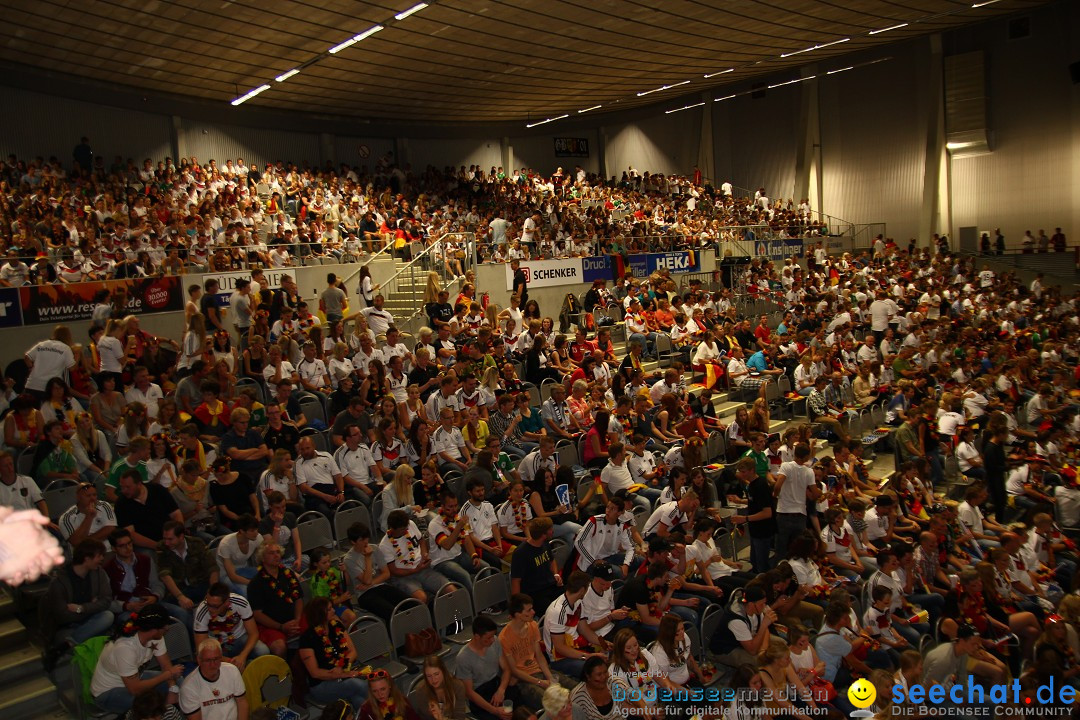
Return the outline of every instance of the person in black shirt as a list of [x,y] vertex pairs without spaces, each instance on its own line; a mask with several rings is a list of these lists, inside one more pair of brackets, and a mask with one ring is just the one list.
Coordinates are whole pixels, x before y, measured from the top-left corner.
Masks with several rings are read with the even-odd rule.
[[775,515],[775,500],[767,479],[758,476],[754,459],[749,457],[744,457],[736,465],[736,476],[747,488],[748,504],[746,514],[732,516],[731,521],[735,524],[746,524],[749,530],[753,571],[760,574],[769,570],[769,555],[777,530]]
[[259,639],[270,647],[271,653],[285,658],[288,640],[299,636],[302,631],[303,596],[300,577],[290,569],[282,565],[282,548],[273,541],[263,544],[257,552],[260,560],[260,565],[256,574],[249,583],[247,597],[259,630]]
[[128,529],[137,547],[154,549],[162,539],[163,527],[167,521],[172,520],[183,523],[183,516],[168,490],[155,483],[145,484],[138,470],[132,469],[124,472],[119,479],[119,497],[115,506],[117,526]]
[[425,310],[432,327],[437,330],[440,326],[447,325],[454,315],[454,308],[448,303],[449,295],[448,290],[441,290],[438,294],[438,302],[429,303]]
[[408,385],[417,385],[420,389],[420,395],[422,402],[426,403],[431,394],[439,389],[439,370],[433,362],[427,349],[422,347],[416,349],[414,367],[408,374]]
[[213,279],[207,279],[204,284],[204,293],[200,299],[200,311],[203,315],[205,319],[207,332],[211,333],[217,330],[226,330],[221,315],[221,309],[220,301],[217,295],[219,288],[219,284],[217,280]]
[[347,375],[339,380],[338,388],[331,393],[329,399],[329,415],[331,419],[335,418],[347,408],[354,397],[359,397],[359,389],[356,384],[352,375]]
[[300,433],[295,425],[284,421],[282,411],[279,405],[271,403],[266,406],[266,411],[268,424],[264,436],[264,441],[268,449],[272,452],[278,449],[286,449],[292,456],[296,457],[296,447],[300,438]]
[[563,591],[562,580],[554,561],[550,543],[554,533],[552,520],[548,516],[529,520],[526,541],[517,547],[511,557],[511,594],[524,593],[532,597],[536,607],[547,608]]
[[1009,433],[1007,425],[995,429],[983,449],[983,461],[987,487],[994,504],[996,521],[1002,524],[1006,522],[1007,495],[1006,490],[1006,455],[1004,447]]
[[[514,259],[511,263],[511,268],[513,272],[513,285],[512,294],[517,294],[520,298],[520,306],[523,308],[528,301],[528,292],[527,277],[525,271],[520,268],[520,261]],[[541,604],[537,607],[543,607]]]

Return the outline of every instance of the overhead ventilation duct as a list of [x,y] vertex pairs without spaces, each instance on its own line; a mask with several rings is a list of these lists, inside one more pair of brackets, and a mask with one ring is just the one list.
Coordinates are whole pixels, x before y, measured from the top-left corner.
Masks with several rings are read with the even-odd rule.
[[954,158],[991,152],[990,133],[988,125],[988,100],[986,88],[985,57],[983,52],[977,51],[945,57],[944,62],[944,73],[946,147]]

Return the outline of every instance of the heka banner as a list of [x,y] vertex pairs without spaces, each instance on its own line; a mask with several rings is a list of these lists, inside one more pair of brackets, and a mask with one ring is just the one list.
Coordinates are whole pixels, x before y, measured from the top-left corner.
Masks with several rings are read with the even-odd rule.
[[[528,287],[545,287],[565,285],[580,284],[585,282],[582,265],[582,259],[578,258],[521,262],[521,268],[525,273]],[[514,272],[508,262],[505,266],[506,280],[506,290],[512,290]]]
[[696,254],[690,251],[674,251],[663,253],[653,253],[633,255],[629,256],[629,265],[635,277],[646,277],[660,270],[666,270],[672,274],[688,273],[697,271],[699,267]]

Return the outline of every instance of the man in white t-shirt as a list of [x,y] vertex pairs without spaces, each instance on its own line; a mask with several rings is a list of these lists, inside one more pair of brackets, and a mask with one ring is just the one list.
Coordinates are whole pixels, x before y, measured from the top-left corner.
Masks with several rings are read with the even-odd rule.
[[39,342],[24,354],[25,361],[30,370],[25,386],[26,390],[32,392],[40,401],[44,399],[45,386],[50,378],[57,377],[67,381],[69,370],[74,367],[75,361],[70,345],[72,341],[70,329],[63,325],[58,325],[54,330],[51,339]]
[[352,499],[359,499],[370,506],[373,497],[384,485],[380,467],[375,461],[369,448],[361,442],[363,438],[363,432],[358,425],[351,424],[345,427],[342,445],[335,451],[333,458],[342,474],[346,488],[346,496]]
[[497,515],[493,505],[485,500],[486,489],[483,479],[474,476],[466,486],[467,500],[462,506],[458,515],[468,521],[469,536],[476,550],[488,564],[496,568],[501,566],[502,559],[510,545],[503,541]]
[[241,672],[235,665],[223,661],[222,647],[216,639],[208,638],[199,644],[197,652],[198,670],[189,674],[184,681],[179,694],[180,707],[190,720],[248,720],[248,705],[246,691]]
[[258,531],[258,522],[252,514],[244,513],[235,522],[236,532],[224,536],[218,546],[216,556],[221,581],[227,584],[233,592],[246,597],[248,583],[257,571],[256,553],[263,541],[263,537]]
[[62,536],[74,547],[84,540],[91,539],[101,542],[109,549],[109,538],[117,526],[114,509],[108,502],[99,501],[96,487],[89,483],[84,483],[77,488],[75,504],[62,513],[56,522]]
[[813,453],[807,444],[800,444],[795,447],[793,461],[783,463],[776,474],[776,482],[772,491],[777,498],[777,525],[776,548],[781,557],[786,557],[788,543],[807,528],[807,500],[817,500],[821,494],[821,490],[816,483],[814,471],[807,465]]
[[[607,494],[612,494],[620,490],[629,490],[634,484],[633,478],[626,462],[626,452],[623,445],[616,443],[609,446],[609,464],[603,468],[601,475],[601,482]],[[648,493],[653,493],[652,497],[659,497],[659,492],[654,488],[644,488],[632,495],[633,502],[646,511],[651,511],[652,499]]]
[[253,612],[246,598],[236,593],[230,593],[227,585],[219,582],[210,586],[206,597],[196,608],[193,618],[194,639],[197,647],[207,638],[220,642],[225,662],[231,663],[242,671],[250,659],[269,654],[269,648],[258,639],[258,627],[254,619]]
[[[164,638],[166,630],[172,620],[160,604],[153,603],[142,607],[134,621],[135,631],[133,635],[121,637],[107,644],[100,655],[91,680],[90,690],[97,707],[108,712],[122,715],[130,709],[133,697],[144,692],[153,691],[160,685],[168,684],[168,694],[166,701],[171,704],[176,702],[179,689],[175,684],[183,671],[183,667],[171,664]],[[161,673],[141,672],[141,668],[152,659],[156,659],[161,669]]]
[[471,458],[461,432],[454,424],[454,411],[449,407],[444,407],[440,412],[439,418],[440,424],[435,430],[431,437],[432,451],[437,455],[436,459],[441,472],[454,471],[463,472],[467,470]]
[[124,392],[125,399],[128,403],[139,402],[145,405],[148,417],[151,421],[157,418],[159,401],[164,398],[163,391],[158,384],[151,382],[148,369],[140,366],[134,369],[133,385]]

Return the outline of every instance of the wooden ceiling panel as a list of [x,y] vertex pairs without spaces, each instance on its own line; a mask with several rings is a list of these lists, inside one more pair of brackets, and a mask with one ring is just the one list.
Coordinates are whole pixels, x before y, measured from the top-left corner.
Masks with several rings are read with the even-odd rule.
[[[629,108],[688,93],[709,90],[779,71],[793,72],[802,65],[1044,4],[1045,0],[1007,0],[974,10],[963,0],[669,0],[431,0],[430,6],[399,22],[392,17],[416,3],[412,0],[83,0],[75,4],[67,0],[0,0],[7,31],[0,43],[0,60],[63,74],[225,103],[265,82],[272,88],[250,101],[251,105],[299,113],[446,123],[541,119],[599,104]],[[378,23],[386,29],[332,56],[327,50]],[[846,42],[781,59],[782,55],[846,38]],[[301,74],[279,84],[272,78],[299,66]],[[909,26],[875,36],[867,33],[901,23]],[[736,71],[707,80],[702,76],[731,67]],[[664,85],[677,86],[669,91],[637,95]]]

